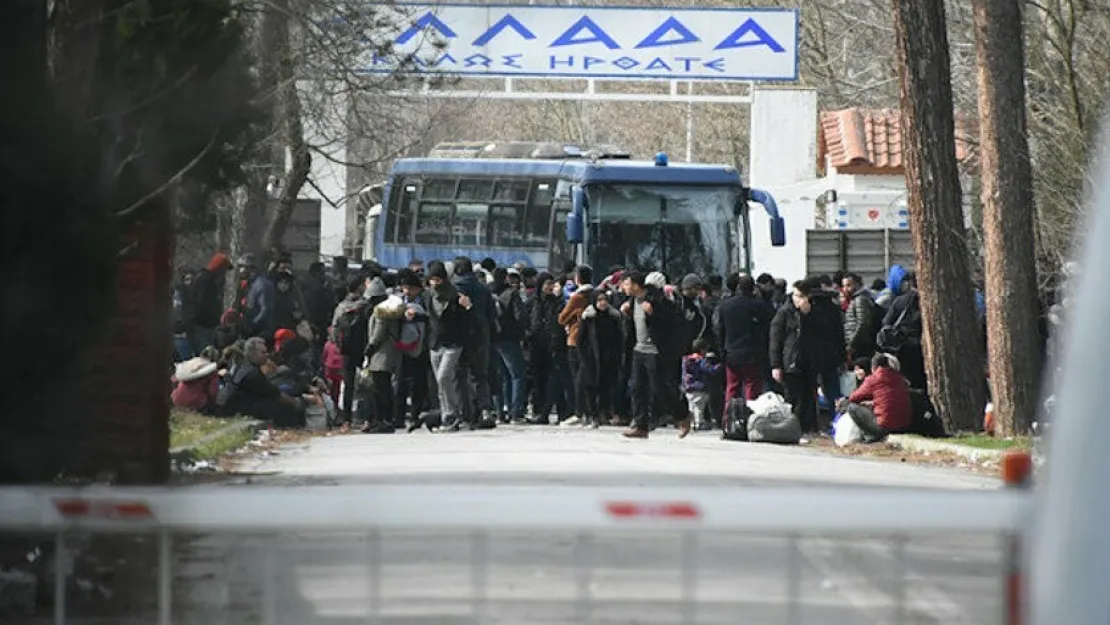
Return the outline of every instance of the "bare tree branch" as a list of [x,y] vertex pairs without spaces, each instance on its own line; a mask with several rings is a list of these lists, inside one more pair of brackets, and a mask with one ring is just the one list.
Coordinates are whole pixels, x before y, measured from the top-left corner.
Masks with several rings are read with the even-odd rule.
[[113,214],[114,218],[121,219],[129,216],[141,209],[154,199],[163,194],[181,182],[184,177],[205,158],[216,144],[218,132],[214,132],[205,147],[182,168],[161,185],[126,208]]

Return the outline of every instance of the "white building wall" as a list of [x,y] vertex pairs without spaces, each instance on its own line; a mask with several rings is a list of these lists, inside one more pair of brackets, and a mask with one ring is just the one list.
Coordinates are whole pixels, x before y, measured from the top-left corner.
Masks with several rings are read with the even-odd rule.
[[816,169],[818,112],[816,91],[811,89],[757,89],[752,93],[750,144],[750,167],[746,184],[767,191],[778,200],[780,212],[786,222],[786,247],[776,248],[770,245],[769,222],[765,212],[754,207],[751,212],[753,259],[753,273],[765,272],[790,280],[804,278],[806,253],[806,230],[814,226],[815,195],[810,187],[796,194],[785,188],[813,181]]
[[342,89],[336,89],[337,94],[329,96],[328,101],[321,102],[313,83],[307,82],[299,84],[306,110],[313,112],[305,116],[305,139],[314,149],[310,179],[313,184],[306,184],[299,195],[303,198],[320,200],[321,211],[320,220],[320,253],[325,257],[342,255],[346,227],[347,177],[346,166],[347,152],[346,119],[349,100]]

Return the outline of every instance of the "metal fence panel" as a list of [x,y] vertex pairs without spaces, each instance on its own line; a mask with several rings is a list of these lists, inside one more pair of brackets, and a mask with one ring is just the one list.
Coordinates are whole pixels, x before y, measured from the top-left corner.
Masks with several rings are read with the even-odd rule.
[[[1021,528],[1030,501],[1015,491],[960,492],[833,488],[657,490],[559,489],[531,495],[517,488],[233,488],[126,491],[87,494],[65,490],[23,491],[0,489],[0,532],[50,531],[63,545],[53,550],[56,623],[132,622],[139,623],[387,624],[742,623],[833,624],[1002,623],[1005,538]],[[93,608],[106,565],[117,578],[109,591],[129,593],[116,612]]]

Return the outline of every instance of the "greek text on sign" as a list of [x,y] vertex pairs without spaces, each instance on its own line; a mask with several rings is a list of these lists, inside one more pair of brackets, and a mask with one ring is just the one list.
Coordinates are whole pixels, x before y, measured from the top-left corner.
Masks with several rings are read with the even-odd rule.
[[391,43],[397,57],[370,55],[359,64],[365,73],[387,73],[397,70],[396,58],[416,57],[416,71],[489,76],[548,76],[645,79],[733,80],[797,80],[798,12],[792,9],[704,9],[543,6],[410,5],[378,6],[385,15],[392,13],[398,27]]

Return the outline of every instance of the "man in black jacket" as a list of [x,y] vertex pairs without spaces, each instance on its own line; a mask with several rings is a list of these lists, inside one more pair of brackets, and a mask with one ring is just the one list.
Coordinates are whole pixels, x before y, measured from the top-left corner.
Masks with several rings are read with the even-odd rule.
[[313,327],[316,350],[321,349],[326,338],[326,329],[330,323],[333,312],[339,300],[335,299],[335,289],[328,279],[324,265],[320,262],[314,262],[309,267],[307,274],[300,284],[300,288],[304,306],[304,316]]
[[526,405],[527,369],[522,344],[529,319],[525,302],[521,295],[521,285],[518,272],[517,279],[499,283],[496,287],[497,332],[493,350],[503,366],[501,392],[502,401],[508,406],[508,419],[515,424],[523,424]]
[[812,434],[818,431],[816,402],[817,372],[813,360],[815,346],[813,326],[809,319],[812,312],[811,293],[805,281],[798,281],[794,285],[791,297],[777,312],[771,323],[769,356],[774,380],[783,385],[787,401],[791,403],[794,415],[799,419],[803,432]]
[[754,400],[762,393],[768,357],[770,334],[770,325],[775,313],[770,303],[756,292],[756,283],[749,274],[729,276],[729,290],[736,294],[724,300],[717,309],[715,317],[715,333],[721,345],[721,356],[725,365],[726,377],[725,405],[743,389],[745,399]]
[[464,349],[462,366],[464,378],[463,388],[468,394],[466,404],[470,409],[465,417],[472,427],[488,427],[497,425],[491,411],[490,362],[492,347],[492,333],[496,314],[493,296],[489,289],[480,283],[474,272],[472,260],[464,255],[454,260],[454,277],[452,281],[457,290],[468,298],[472,306],[470,313],[472,329],[468,344]]
[[904,338],[896,353],[900,363],[900,371],[913,389],[927,389],[927,381],[922,348],[923,322],[921,312],[919,294],[917,290],[915,273],[907,273],[902,282],[903,293],[895,298],[886,312],[882,322],[883,327],[897,328]]
[[194,353],[199,354],[206,348],[215,345],[215,330],[220,324],[223,308],[225,278],[232,265],[230,259],[222,253],[215,253],[205,268],[198,273],[193,282],[191,289],[191,300],[193,315],[190,335]]
[[667,417],[680,418],[680,438],[689,433],[689,420],[676,414],[678,406],[678,380],[664,380],[664,374],[672,368],[665,365],[670,360],[681,359],[681,346],[674,337],[685,334],[676,331],[684,321],[676,304],[666,297],[663,291],[647,284],[643,273],[633,272],[623,279],[622,288],[630,298],[621,307],[626,329],[626,349],[631,362],[633,418],[633,426],[622,434],[628,438],[647,438],[653,418],[657,423]]
[[843,312],[838,301],[839,293],[828,287],[828,281],[823,278],[806,280],[809,290],[812,313],[808,318],[812,348],[812,362],[831,414],[835,402],[842,397],[840,375],[847,365],[844,335]]
[[551,408],[555,408],[560,424],[569,418],[573,409],[573,380],[570,375],[565,333],[557,321],[564,304],[559,288],[562,280],[545,272],[536,277],[539,289],[531,311],[531,327],[530,338],[531,360],[536,381],[532,401],[534,423],[548,425]]
[[849,273],[842,279],[842,287],[851,299],[844,314],[844,336],[846,347],[846,361],[853,361],[859,358],[869,358],[875,353],[875,342],[878,331],[881,312],[869,290],[865,288],[859,275],[854,273]]

